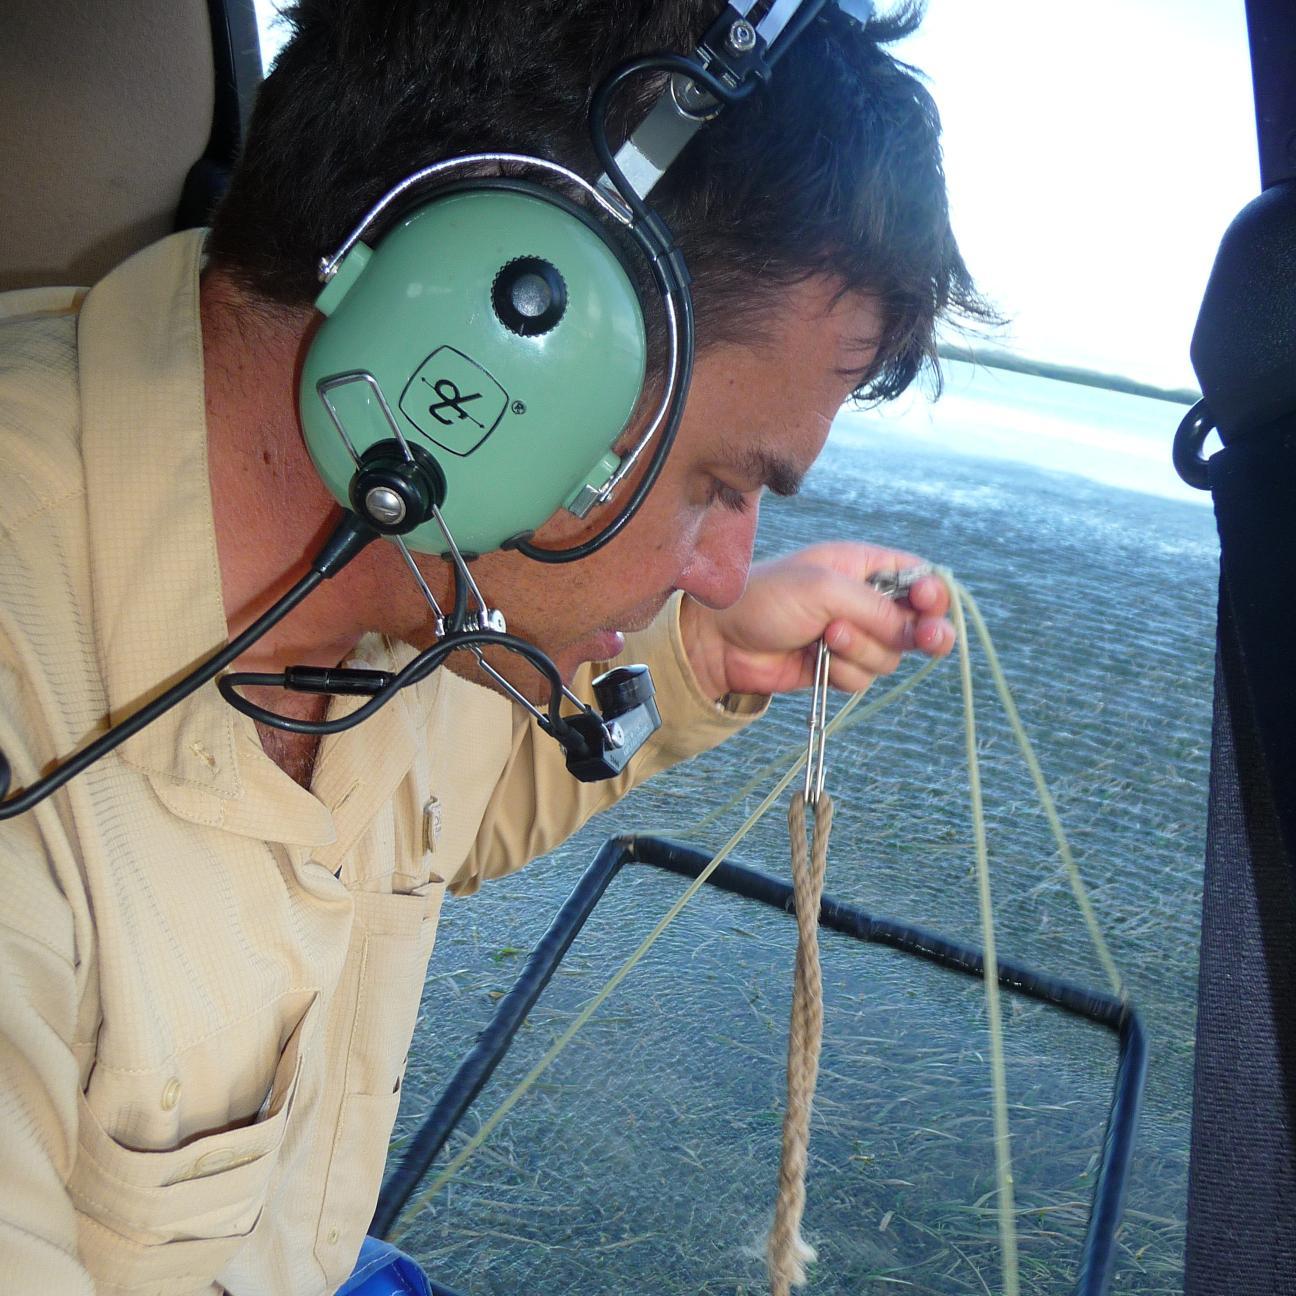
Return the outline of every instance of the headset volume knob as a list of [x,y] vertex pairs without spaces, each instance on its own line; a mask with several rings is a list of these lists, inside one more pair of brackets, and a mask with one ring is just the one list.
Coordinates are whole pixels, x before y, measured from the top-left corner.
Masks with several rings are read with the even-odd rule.
[[562,276],[553,264],[539,257],[528,256],[514,259],[503,266],[494,279],[491,292],[492,305],[497,317],[506,329],[520,336],[531,337],[542,335],[555,327],[565,313],[567,305],[567,288]]

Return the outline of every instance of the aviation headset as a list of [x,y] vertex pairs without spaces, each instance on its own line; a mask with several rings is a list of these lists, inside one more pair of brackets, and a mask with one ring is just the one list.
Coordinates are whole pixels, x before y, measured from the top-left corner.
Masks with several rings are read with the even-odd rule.
[[[466,649],[563,747],[578,779],[616,775],[660,723],[646,667],[622,667],[594,682],[601,714],[566,690],[554,664],[534,646],[508,634],[502,613],[488,606],[469,569],[471,557],[505,547],[547,564],[584,559],[618,534],[642,505],[665,463],[683,414],[694,357],[693,309],[683,257],[645,197],[700,127],[768,79],[773,65],[830,0],[732,0],[689,57],[666,53],[639,57],[618,67],[593,93],[590,134],[605,174],[594,184],[553,161],[503,152],[461,156],[427,166],[390,188],[320,268],[322,323],[306,354],[299,392],[300,418],[308,453],[345,516],[301,582],[251,627],[171,689],[20,793],[0,802],[0,819],[23,812],[217,674],[380,534],[394,540],[436,617],[439,639],[399,673],[294,667],[281,674],[226,674],[217,683],[225,700],[266,725],[321,735],[350,727],[440,666],[451,652]],[[644,397],[648,347],[643,308],[626,248],[643,259],[659,298],[668,352],[662,391],[644,432],[623,456],[614,452]],[[317,723],[293,720],[252,704],[236,690],[248,684],[369,697],[348,716]],[[531,533],[561,508],[582,518],[601,508],[646,456],[646,468],[615,514],[591,539],[561,550],[537,547]],[[605,135],[609,100],[627,81],[652,73],[668,73],[665,87],[648,115],[614,157]],[[550,681],[550,705],[542,713],[481,658],[488,645],[526,657]],[[411,556],[415,552],[445,556],[455,569],[455,606],[441,610]],[[872,14],[872,0],[836,0],[862,26]],[[10,767],[0,752],[0,797],[8,792]],[[579,708],[574,717],[560,712],[564,696]]]

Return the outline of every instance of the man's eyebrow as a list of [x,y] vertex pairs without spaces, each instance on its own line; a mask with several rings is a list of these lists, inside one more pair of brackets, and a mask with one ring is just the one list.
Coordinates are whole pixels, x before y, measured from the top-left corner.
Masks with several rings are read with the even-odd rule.
[[790,497],[798,493],[805,473],[788,460],[762,449],[746,448],[737,454],[735,467],[747,478],[757,480],[777,496]]

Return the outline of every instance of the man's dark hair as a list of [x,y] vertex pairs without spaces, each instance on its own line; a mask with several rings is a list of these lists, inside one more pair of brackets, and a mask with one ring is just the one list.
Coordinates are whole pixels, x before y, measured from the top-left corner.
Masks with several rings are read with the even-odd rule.
[[[591,91],[609,70],[637,54],[664,50],[688,54],[724,5],[715,0],[300,0],[284,13],[293,32],[260,91],[242,158],[214,222],[209,249],[213,261],[256,298],[291,306],[308,305],[317,293],[316,268],[387,188],[420,166],[458,154],[499,149],[560,161],[592,179],[600,172],[587,132]],[[858,397],[887,400],[903,391],[935,353],[935,322],[941,314],[986,317],[950,229],[936,106],[914,74],[880,47],[917,27],[922,5],[913,0],[861,30],[830,3],[779,63],[770,85],[699,131],[650,199],[673,231],[694,277],[699,345],[758,337],[786,286],[820,274],[875,297],[883,320],[876,361],[859,379]],[[636,124],[661,83],[646,78],[615,103],[608,129],[614,150]]]

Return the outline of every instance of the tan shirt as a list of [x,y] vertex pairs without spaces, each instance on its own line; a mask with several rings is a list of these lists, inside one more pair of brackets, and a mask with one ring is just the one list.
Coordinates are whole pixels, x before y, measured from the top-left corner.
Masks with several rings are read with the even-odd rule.
[[[625,656],[651,664],[666,726],[618,781],[584,786],[566,775],[559,749],[504,698],[441,670],[354,730],[323,740],[310,792],[298,786],[263,754],[254,728],[208,685],[31,812],[0,827],[0,1289],[64,1293],[231,1293],[262,1296],[331,1292],[350,1272],[375,1201],[444,890],[466,893],[549,849],[643,777],[719,742],[751,717],[722,711],[701,695],[686,663],[673,604],[646,633],[630,638]],[[134,708],[227,639],[207,472],[198,294],[201,236],[180,234],[140,253],[87,294],[46,289],[0,297],[0,745],[13,763],[15,788]],[[414,650],[370,636],[356,658],[379,669],[396,670]],[[443,826],[434,842],[428,802],[440,801]]]

